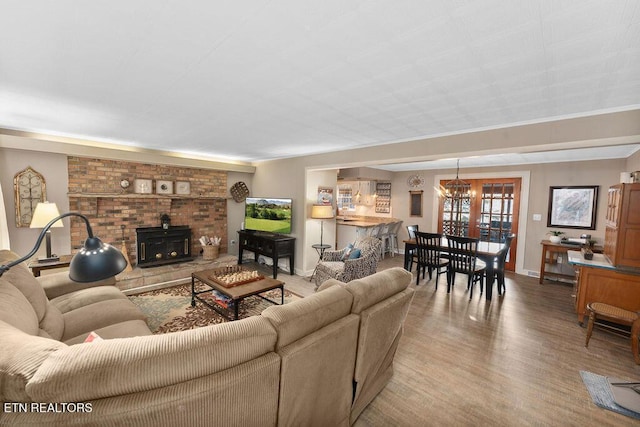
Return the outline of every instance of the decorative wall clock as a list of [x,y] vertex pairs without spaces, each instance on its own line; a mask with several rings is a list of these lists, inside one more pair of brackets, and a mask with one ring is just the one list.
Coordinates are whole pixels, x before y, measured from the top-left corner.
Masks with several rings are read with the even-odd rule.
[[407,179],[407,183],[410,188],[420,188],[424,186],[425,181],[423,177],[419,175],[412,175]]

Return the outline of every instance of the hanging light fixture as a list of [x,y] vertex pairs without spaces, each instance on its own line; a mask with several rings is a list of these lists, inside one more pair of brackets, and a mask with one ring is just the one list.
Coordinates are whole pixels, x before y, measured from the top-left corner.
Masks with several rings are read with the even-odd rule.
[[463,205],[468,204],[475,198],[475,191],[471,191],[471,184],[464,181],[459,178],[459,165],[460,161],[458,158],[457,163],[456,178],[435,189],[439,197],[445,200],[450,206],[450,210],[452,214],[451,223],[451,227],[448,233],[455,235],[461,236],[465,235],[465,228],[462,224],[463,214]]
[[475,191],[471,191],[471,185],[463,180],[459,179],[459,167],[460,159],[458,159],[457,162],[456,178],[448,182],[443,186],[441,185],[436,189],[438,196],[442,198],[446,198],[454,200],[469,199],[475,197]]

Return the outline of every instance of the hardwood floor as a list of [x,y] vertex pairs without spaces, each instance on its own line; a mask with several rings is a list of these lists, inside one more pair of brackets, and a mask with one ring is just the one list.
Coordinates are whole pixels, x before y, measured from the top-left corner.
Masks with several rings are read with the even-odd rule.
[[[434,289],[434,281],[421,281],[417,287],[394,364],[395,373],[389,384],[364,411],[356,422],[356,426],[443,426],[516,425],[609,426],[640,425],[639,421],[597,407],[593,402],[579,374],[581,370],[635,381],[640,380],[640,367],[634,363],[628,338],[615,335],[600,328],[595,329],[588,349],[584,347],[585,329],[579,325],[574,311],[571,285],[549,281],[539,286],[537,279],[508,273],[505,296],[499,297],[494,287],[494,298],[490,303],[478,292],[469,300],[464,277],[460,277],[450,295],[446,291],[446,278],[441,275],[438,290]],[[402,256],[382,260],[379,269],[402,264]]]

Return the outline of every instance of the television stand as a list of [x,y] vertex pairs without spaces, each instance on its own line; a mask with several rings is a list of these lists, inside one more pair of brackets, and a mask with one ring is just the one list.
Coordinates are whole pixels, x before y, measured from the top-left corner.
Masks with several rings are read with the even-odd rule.
[[273,279],[277,278],[278,262],[280,258],[289,258],[290,274],[294,276],[295,237],[286,236],[282,235],[264,232],[258,232],[247,230],[238,231],[239,237],[239,245],[238,264],[242,264],[244,249],[254,253],[254,260],[258,262],[258,256],[261,255],[273,259]]

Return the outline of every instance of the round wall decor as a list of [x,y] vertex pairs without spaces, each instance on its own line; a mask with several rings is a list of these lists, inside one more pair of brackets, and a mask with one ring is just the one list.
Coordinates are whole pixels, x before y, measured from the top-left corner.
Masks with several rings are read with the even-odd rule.
[[249,190],[244,182],[241,181],[236,183],[230,188],[230,192],[235,202],[239,203],[244,201],[249,194]]
[[412,175],[407,179],[407,183],[409,187],[414,188],[421,188],[424,184],[425,182],[423,177],[419,175]]

